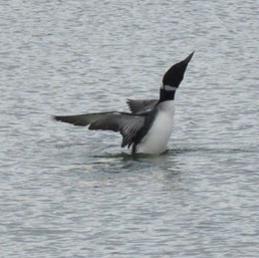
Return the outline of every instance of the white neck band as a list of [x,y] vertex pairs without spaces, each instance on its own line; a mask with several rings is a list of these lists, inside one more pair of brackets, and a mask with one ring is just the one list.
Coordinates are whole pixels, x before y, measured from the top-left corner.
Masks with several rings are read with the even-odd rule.
[[163,85],[162,84],[161,89],[163,89],[167,91],[174,91],[178,88],[173,86],[167,85]]

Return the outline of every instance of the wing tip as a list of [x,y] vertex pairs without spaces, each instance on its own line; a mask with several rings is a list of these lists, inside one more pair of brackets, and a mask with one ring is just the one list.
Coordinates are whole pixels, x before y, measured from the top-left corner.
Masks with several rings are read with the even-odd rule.
[[52,118],[50,119],[56,121],[60,121],[60,120],[59,116],[53,115],[52,114],[50,118]]
[[127,105],[129,105],[130,107],[131,103],[132,100],[128,98],[126,101]]
[[51,119],[56,121],[63,122],[64,122],[64,119],[63,121],[62,116],[51,115]]
[[135,112],[134,107],[134,102],[133,104],[134,100],[128,98],[126,102],[131,112],[134,113]]
[[67,123],[78,126],[82,126],[82,123],[78,122],[78,121],[73,119],[73,117],[69,116],[60,116],[52,115],[51,118],[56,121],[64,123]]

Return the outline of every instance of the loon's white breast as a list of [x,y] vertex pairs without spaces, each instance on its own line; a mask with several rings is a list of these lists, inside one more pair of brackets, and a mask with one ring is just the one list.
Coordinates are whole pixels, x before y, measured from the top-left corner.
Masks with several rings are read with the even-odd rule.
[[139,153],[155,154],[159,154],[165,151],[167,147],[168,142],[171,135],[174,123],[174,101],[172,100],[167,100],[169,101],[164,101],[158,104],[157,108],[158,108],[157,114],[151,127],[147,133],[136,147],[136,152]]

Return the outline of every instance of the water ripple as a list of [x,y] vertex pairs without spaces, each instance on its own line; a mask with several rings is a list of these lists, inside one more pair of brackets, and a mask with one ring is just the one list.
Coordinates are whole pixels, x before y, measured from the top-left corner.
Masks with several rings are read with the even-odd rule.
[[[1,8],[0,64],[1,74],[0,177],[0,235],[1,257],[221,257],[259,257],[259,212],[258,113],[258,45],[258,8],[255,1],[163,1],[123,1],[118,4],[114,1],[18,1],[2,1]],[[120,136],[111,133],[91,131],[55,122],[49,117],[54,114],[67,114],[113,110],[127,111],[126,98],[147,98],[157,96],[162,74],[173,63],[180,60],[194,50],[195,55],[176,97],[176,123],[168,151],[159,157],[139,155],[133,157],[120,149]]]

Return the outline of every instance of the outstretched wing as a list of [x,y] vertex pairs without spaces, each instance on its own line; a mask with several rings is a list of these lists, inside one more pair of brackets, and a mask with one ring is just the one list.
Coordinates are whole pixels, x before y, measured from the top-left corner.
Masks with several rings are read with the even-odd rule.
[[69,116],[54,116],[54,120],[70,123],[79,126],[88,126],[89,124],[88,130],[111,130],[116,132],[120,132],[123,137],[123,140],[121,146],[123,147],[128,145],[128,147],[132,144],[137,133],[144,124],[145,120],[145,115],[136,115],[128,113],[118,112],[105,112],[101,113],[94,113],[77,115]]
[[153,99],[149,100],[135,100],[129,99],[128,98],[127,103],[131,112],[134,114],[145,112],[146,112],[154,108],[158,101],[158,100]]

